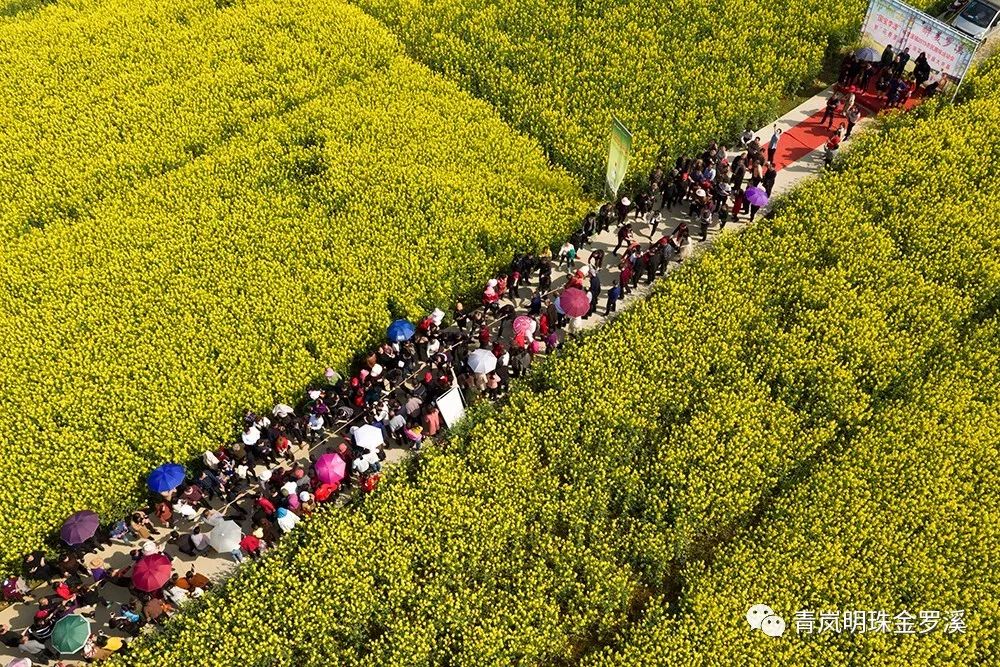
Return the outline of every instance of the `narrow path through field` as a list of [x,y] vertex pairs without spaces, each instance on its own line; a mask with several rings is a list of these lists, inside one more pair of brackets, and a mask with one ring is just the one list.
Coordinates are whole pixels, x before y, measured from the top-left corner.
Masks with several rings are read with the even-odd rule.
[[[818,172],[822,165],[822,146],[831,131],[815,127],[830,91],[826,91],[804,102],[774,123],[786,133],[785,143],[779,146],[778,162],[785,165],[779,170],[773,195],[785,192],[803,179]],[[216,583],[230,575],[235,565],[229,556],[210,551],[204,555],[193,557],[180,554],[173,545],[166,545],[167,530],[161,530],[156,540],[174,560],[174,570],[182,574],[192,567]],[[580,251],[574,270],[587,262],[590,252],[600,249],[605,251],[604,265],[600,273],[602,288],[606,291],[618,277],[617,258],[611,254],[618,240],[613,229],[593,237],[590,245]],[[671,213],[664,212],[665,219],[654,237],[647,223],[639,220],[634,222],[635,240],[644,245],[670,231],[682,220],[686,220],[687,204],[675,206]],[[12,605],[0,611],[0,623],[19,631],[29,626],[37,606],[29,603]],[[101,555],[111,568],[123,567],[131,563],[129,546],[116,544],[102,550]],[[708,245],[722,234],[732,234],[746,226],[746,215],[739,221],[729,223],[722,231],[715,226],[709,230],[707,243],[696,242],[697,247]],[[102,589],[103,595],[111,601],[113,607],[128,600],[128,591],[110,584]],[[635,291],[619,304],[619,312],[637,301],[649,291],[644,277]],[[409,450],[398,447],[386,447],[386,463],[394,463],[408,456]],[[605,299],[601,298],[595,317],[582,321],[582,328],[592,327],[603,321]],[[97,608],[94,629],[107,631],[108,609]],[[327,444],[340,438],[350,424],[344,424],[313,449],[321,449]],[[17,649],[0,647],[0,659],[5,664],[11,657],[24,657]],[[520,297],[513,305],[521,312],[526,307],[531,289],[522,287]],[[566,282],[569,273],[563,270],[553,272],[553,288],[559,288]],[[189,531],[199,522],[197,517],[194,522],[178,521],[179,532]],[[765,145],[773,130],[769,125],[757,134]],[[298,460],[308,460],[309,450],[303,446],[296,452]],[[45,586],[36,590],[36,596],[49,594],[51,589]],[[692,242],[698,238],[697,231],[692,228]],[[67,657],[66,664],[82,664]],[[668,271],[679,266],[671,263]]]

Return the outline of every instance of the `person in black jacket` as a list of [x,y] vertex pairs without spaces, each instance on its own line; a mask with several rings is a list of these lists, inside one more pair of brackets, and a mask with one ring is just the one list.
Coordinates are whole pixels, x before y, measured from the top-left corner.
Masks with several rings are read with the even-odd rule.
[[550,262],[546,260],[543,260],[540,265],[539,270],[539,291],[543,293],[548,292],[551,287],[552,273],[552,266]]
[[590,317],[596,310],[599,297],[601,293],[601,284],[597,270],[591,268],[589,282],[590,306],[588,311],[584,318],[585,319]]
[[632,209],[632,202],[627,196],[623,196],[616,205],[616,212],[619,224],[623,223],[625,221]]
[[745,169],[743,157],[739,156],[734,161],[732,167],[732,172],[731,183],[734,188],[741,188],[745,175]]
[[910,56],[908,48],[904,48],[897,56],[893,68],[894,73],[898,76],[901,76],[905,70],[906,66],[909,62]]
[[770,197],[776,180],[776,175],[777,171],[772,161],[767,164],[767,169],[764,174],[762,181],[762,185],[769,198]]
[[636,288],[638,283],[639,277],[647,271],[648,259],[644,253],[636,254],[636,256],[634,264],[632,278],[631,276],[632,289]]
[[646,258],[647,285],[651,284],[661,267],[662,256],[653,246],[643,254],[645,254]]
[[931,68],[927,60],[925,52],[921,52],[914,62],[914,78],[917,87],[922,87],[929,78],[931,73]]
[[611,226],[614,213],[614,206],[610,203],[604,203],[601,207],[598,213],[598,225],[601,232],[608,230]]

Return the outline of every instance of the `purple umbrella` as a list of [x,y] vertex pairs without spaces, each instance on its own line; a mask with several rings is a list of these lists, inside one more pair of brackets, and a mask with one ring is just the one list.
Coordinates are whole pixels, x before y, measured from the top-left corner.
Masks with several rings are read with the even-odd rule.
[[346,463],[340,455],[335,453],[330,453],[322,455],[318,458],[315,464],[315,468],[318,479],[325,484],[336,484],[343,480],[346,472]]
[[81,544],[95,535],[99,525],[99,515],[91,511],[85,510],[76,513],[67,519],[63,525],[60,532],[61,539],[67,544],[71,546]]
[[746,199],[752,206],[763,207],[768,203],[769,198],[764,190],[755,186],[751,186],[746,189],[745,194]]
[[564,313],[570,317],[580,317],[584,315],[589,311],[590,305],[590,299],[586,292],[577,288],[566,288],[559,297],[560,306]]

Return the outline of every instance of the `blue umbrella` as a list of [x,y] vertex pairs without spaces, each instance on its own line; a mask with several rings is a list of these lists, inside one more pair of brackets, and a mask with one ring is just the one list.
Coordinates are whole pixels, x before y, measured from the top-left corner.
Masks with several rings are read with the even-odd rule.
[[413,324],[404,319],[400,319],[393,322],[387,329],[387,337],[390,342],[396,343],[408,340],[414,335],[416,328]]
[[160,466],[154,470],[150,474],[147,480],[147,484],[152,491],[158,493],[162,493],[176,489],[183,481],[185,477],[185,471],[184,467],[178,464],[168,463]]
[[878,62],[881,60],[881,54],[871,47],[864,47],[855,52],[855,58],[861,61]]

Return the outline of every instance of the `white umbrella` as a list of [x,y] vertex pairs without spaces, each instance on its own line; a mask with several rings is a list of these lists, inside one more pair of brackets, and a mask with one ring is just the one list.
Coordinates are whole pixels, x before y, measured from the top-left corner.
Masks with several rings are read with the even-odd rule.
[[210,546],[217,551],[221,553],[229,553],[238,547],[243,535],[240,526],[231,520],[227,520],[213,528],[208,537]]
[[280,404],[275,405],[272,411],[272,414],[279,417],[286,417],[294,413],[294,408],[286,404]]
[[497,359],[493,353],[487,349],[477,349],[470,354],[468,358],[468,364],[471,370],[475,373],[484,374],[492,372],[497,367]]
[[355,442],[359,447],[370,450],[374,450],[384,443],[384,437],[382,429],[373,425],[367,424],[358,428],[354,433]]

